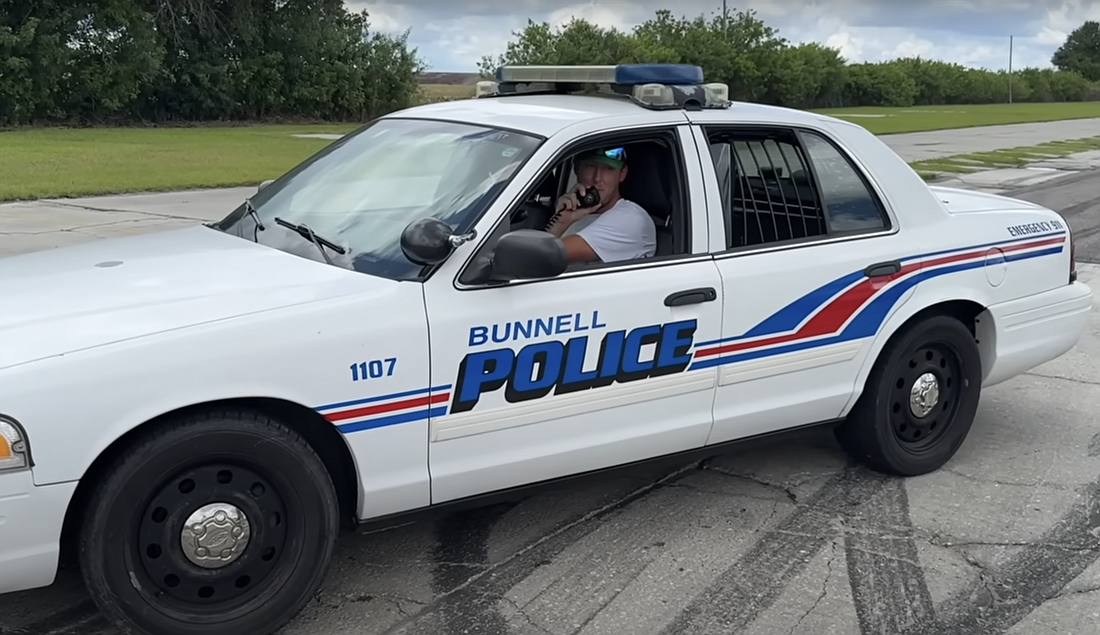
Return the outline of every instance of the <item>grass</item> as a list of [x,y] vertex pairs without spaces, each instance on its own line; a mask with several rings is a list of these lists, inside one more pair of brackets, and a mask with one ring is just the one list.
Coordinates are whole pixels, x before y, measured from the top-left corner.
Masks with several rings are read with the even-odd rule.
[[[345,133],[360,126],[356,123],[310,125],[269,125],[67,129],[43,128],[0,131],[0,201],[250,185],[280,175],[331,141],[292,136],[303,133]],[[817,111],[856,122],[877,135],[997,124],[1048,121],[1100,116],[1100,103],[1021,104],[839,109]],[[996,165],[1018,165],[1029,158],[1024,152],[1069,152],[1093,148],[1091,139],[1010,150],[922,162],[914,166],[928,179],[946,172],[963,172]],[[473,95],[473,85],[422,85],[424,100],[456,99]]]
[[1041,161],[1092,150],[1100,150],[1100,136],[1068,140],[1047,142],[1031,146],[1023,146],[992,151],[968,153],[933,159],[911,162],[911,166],[926,179],[930,180],[946,174],[964,174],[987,169],[1016,168]]
[[10,200],[234,186],[257,183],[277,176],[331,142],[327,139],[294,137],[299,133],[345,133],[357,128],[358,124],[326,124],[322,125],[273,125],[163,128],[100,128],[78,129],[40,128],[0,132],[0,200]]
[[420,86],[421,98],[425,101],[437,101],[471,98],[475,95],[476,85],[452,84],[423,84]]
[[1053,121],[1100,117],[1100,102],[1059,102],[1055,103],[1033,103],[921,106],[908,108],[882,108],[874,107],[813,110],[819,113],[860,124],[875,134],[891,134],[995,125]]

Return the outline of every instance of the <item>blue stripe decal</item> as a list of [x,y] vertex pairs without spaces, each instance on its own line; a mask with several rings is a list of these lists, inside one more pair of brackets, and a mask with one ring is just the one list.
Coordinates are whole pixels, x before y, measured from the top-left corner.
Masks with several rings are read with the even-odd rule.
[[[961,271],[985,267],[986,263],[982,260],[969,262],[921,271],[900,281],[882,293],[864,307],[840,334],[830,337],[788,344],[771,348],[752,350],[730,355],[701,359],[692,363],[689,370],[703,369],[836,344],[874,336],[881,327],[890,311],[904,293],[921,282],[933,278]],[[1006,260],[1017,261],[1057,254],[1064,251],[1064,245],[1036,251],[1007,255]]]
[[[803,296],[780,309],[744,334],[700,342],[696,343],[696,348],[704,348],[714,345],[771,335],[776,335],[793,331],[823,305],[842,291],[865,277],[861,269],[828,283]],[[1021,237],[914,255],[901,258],[899,262],[905,262],[992,247],[1030,242],[1065,235],[1066,231],[1057,231],[1044,234],[1037,234]],[[1021,258],[1011,255],[1007,260],[1016,260]],[[1002,262],[999,257],[996,262]]]

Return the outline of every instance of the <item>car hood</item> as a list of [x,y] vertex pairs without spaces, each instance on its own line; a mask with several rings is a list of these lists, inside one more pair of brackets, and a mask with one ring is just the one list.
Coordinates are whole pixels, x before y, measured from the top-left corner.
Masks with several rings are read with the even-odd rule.
[[0,369],[40,359],[156,333],[359,292],[396,283],[351,272],[274,249],[203,226],[114,239],[103,239],[68,247],[37,252],[0,259]]
[[1023,200],[985,192],[942,186],[931,186],[930,190],[939,198],[949,212],[953,214],[989,212],[1012,210],[1046,210],[1042,206]]

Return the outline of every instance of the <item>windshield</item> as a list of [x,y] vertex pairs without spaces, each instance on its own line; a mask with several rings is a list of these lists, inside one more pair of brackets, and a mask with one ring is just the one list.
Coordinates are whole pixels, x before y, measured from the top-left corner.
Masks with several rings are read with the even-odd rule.
[[410,119],[381,119],[359,131],[342,138],[250,198],[264,228],[260,232],[244,203],[216,227],[250,240],[311,259],[326,261],[316,244],[274,219],[307,226],[317,237],[344,248],[344,255],[325,247],[333,264],[365,273],[399,279],[417,278],[422,268],[405,258],[400,249],[400,234],[411,221],[427,217],[438,218],[459,233],[466,233],[542,142],[540,137],[469,124]]

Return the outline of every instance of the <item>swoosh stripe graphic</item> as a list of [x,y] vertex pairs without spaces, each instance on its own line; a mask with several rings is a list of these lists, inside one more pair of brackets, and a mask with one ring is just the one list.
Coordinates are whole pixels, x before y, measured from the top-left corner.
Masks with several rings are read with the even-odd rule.
[[[844,290],[866,278],[862,271],[856,271],[828,283],[793,301],[741,335],[696,343],[696,348],[704,348],[715,344],[739,340],[778,335],[793,332],[811,316]],[[1044,240],[1055,242],[1064,242],[1066,231],[1060,231],[1051,233],[991,242],[903,257],[899,261],[906,263],[927,258],[940,257],[974,251],[979,249],[986,250],[992,247],[998,247],[1005,251],[1034,247]],[[933,266],[929,261],[924,266]]]

